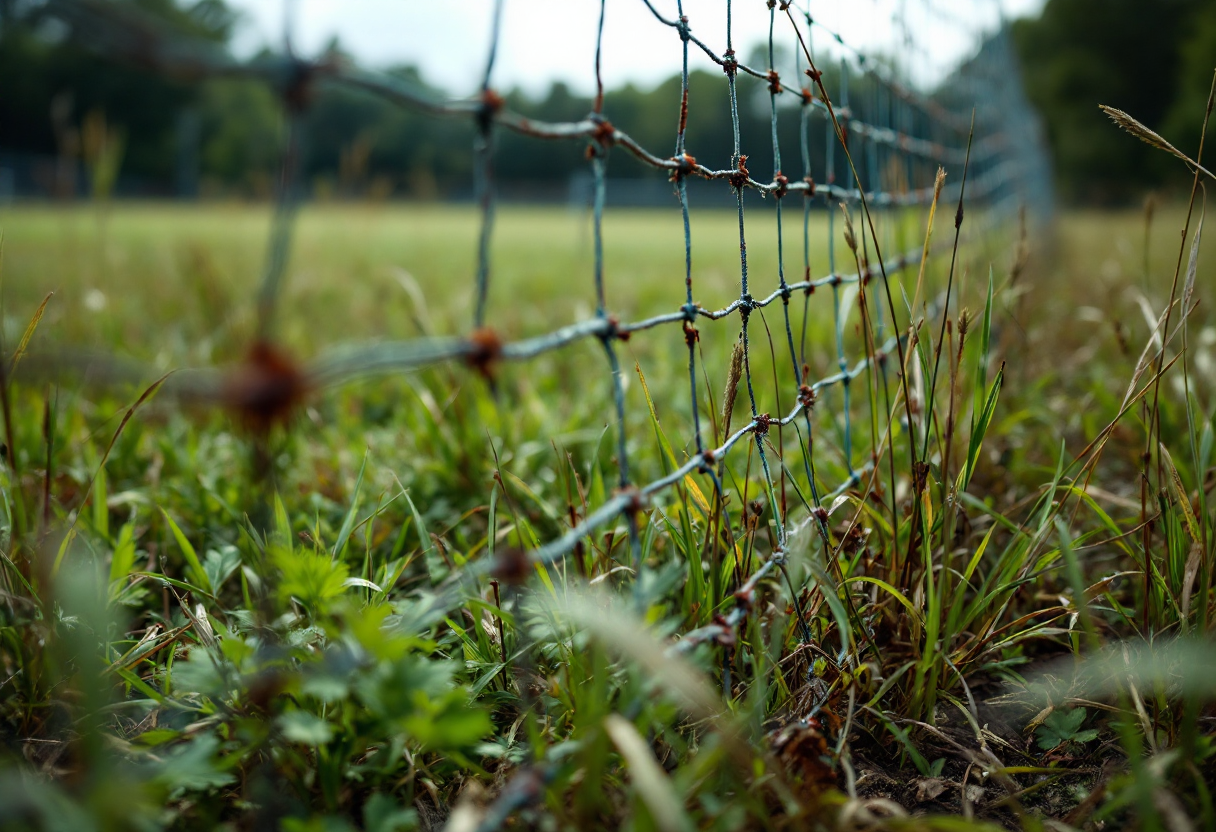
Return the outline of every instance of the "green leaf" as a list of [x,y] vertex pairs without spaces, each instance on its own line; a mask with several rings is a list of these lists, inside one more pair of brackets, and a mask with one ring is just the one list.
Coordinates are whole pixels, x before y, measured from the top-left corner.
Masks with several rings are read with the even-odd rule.
[[1099,735],[1096,729],[1079,730],[1086,717],[1086,711],[1083,707],[1065,710],[1059,709],[1051,711],[1038,730],[1038,746],[1044,750],[1051,750],[1067,742],[1083,743],[1091,741]]
[[177,748],[158,765],[153,780],[175,790],[199,791],[226,785],[234,780],[233,776],[218,765],[215,756],[219,746],[219,740],[210,734],[204,734]]
[[444,578],[446,571],[442,560],[435,549],[434,543],[430,536],[422,516],[406,490],[403,494],[411,511],[420,540],[425,564],[430,578],[433,584],[437,583]]
[[332,550],[332,554],[337,557],[343,554],[355,524],[361,489],[364,477],[368,455],[366,450],[363,459],[352,496],[351,504]]
[[341,594],[345,590],[348,568],[343,562],[333,560],[327,552],[300,551],[294,552],[276,547],[272,552],[272,559],[282,573],[279,589],[280,596],[285,599],[293,597],[308,607],[315,615],[326,601]]
[[240,554],[236,547],[228,544],[222,546],[217,550],[208,550],[203,561],[203,570],[212,586],[217,590],[235,573],[241,562]]
[[209,594],[214,594],[214,590],[206,571],[200,562],[195,549],[178,526],[163,508],[161,510],[187,562],[188,571],[192,580]]
[[277,721],[279,727],[285,737],[294,742],[298,742],[314,746],[321,745],[329,742],[333,736],[332,728],[327,721],[306,711],[294,710],[280,715]]
[[404,807],[390,795],[382,793],[375,793],[364,803],[364,829],[368,832],[396,832],[418,828],[418,817],[415,810]]
[[112,603],[120,595],[124,584],[134,566],[135,554],[135,547],[133,539],[133,528],[131,523],[127,523],[121,529],[111,559],[111,564],[109,578],[109,597]]
[[999,393],[1003,383],[1004,366],[1002,365],[988,391],[984,405],[978,416],[974,418],[973,422],[966,463],[963,471],[960,475],[960,480],[957,490],[961,492],[966,489],[974,472],[983,440],[993,417]]

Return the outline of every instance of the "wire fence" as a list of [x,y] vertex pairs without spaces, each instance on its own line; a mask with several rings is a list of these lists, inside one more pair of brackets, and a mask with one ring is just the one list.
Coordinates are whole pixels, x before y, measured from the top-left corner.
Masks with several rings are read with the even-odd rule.
[[[936,204],[958,205],[955,223],[997,228],[1024,207],[1043,221],[1051,209],[1051,173],[1040,130],[1023,94],[1006,28],[986,36],[977,53],[930,95],[901,82],[893,65],[873,60],[817,21],[805,2],[723,3],[716,20],[691,19],[680,0],[670,16],[650,0],[622,0],[643,3],[682,54],[680,108],[672,114],[672,152],[642,146],[605,113],[601,65],[604,16],[614,4],[601,0],[595,60],[597,88],[593,110],[581,120],[546,124],[508,110],[493,85],[504,3],[494,2],[491,42],[477,98],[443,100],[396,77],[367,71],[328,57],[310,60],[287,51],[242,62],[213,44],[176,36],[131,5],[97,0],[48,0],[47,10],[89,36],[90,46],[104,55],[190,80],[231,74],[260,78],[279,93],[288,126],[276,207],[257,304],[256,340],[239,384],[223,373],[180,375],[165,382],[183,395],[217,396],[256,426],[269,426],[311,392],[366,376],[392,374],[444,362],[462,362],[487,373],[496,362],[528,360],[591,338],[604,352],[616,425],[617,491],[562,534],[527,553],[527,565],[559,562],[599,530],[625,520],[635,572],[641,565],[640,517],[660,494],[700,474],[721,497],[723,462],[735,449],[752,444],[772,517],[775,543],[735,591],[735,608],[677,642],[680,651],[709,640],[726,640],[749,612],[757,583],[782,569],[795,536],[816,531],[828,541],[828,509],[837,496],[875,476],[878,447],[914,425],[911,409],[898,410],[892,385],[906,384],[911,317],[921,313],[892,292],[899,273],[921,262],[925,250],[892,251],[897,218]],[[475,168],[481,219],[475,258],[473,320],[465,334],[332,349],[302,368],[282,359],[274,344],[276,315],[302,196],[300,148],[313,89],[323,83],[347,85],[436,117],[467,118],[476,125]],[[592,180],[595,316],[522,341],[493,329],[496,293],[491,247],[495,224],[495,136],[505,130],[543,141],[586,143]],[[622,321],[610,311],[603,229],[609,157],[618,152],[668,174],[683,223],[685,303],[638,320]],[[619,344],[633,334],[680,326],[687,351],[687,401],[692,429],[687,460],[659,479],[638,482],[631,466]],[[739,244],[739,296],[717,310],[701,306],[695,293],[693,225],[687,182],[695,178],[718,182],[735,196]],[[707,442],[698,346],[700,327],[718,321],[736,323],[740,348],[739,382],[747,396],[747,422],[713,448]],[[733,128],[733,154],[721,168],[689,152],[689,57],[695,49],[720,66]],[[779,305],[784,339],[781,371],[796,404],[783,415],[760,410],[753,361],[753,315]],[[740,135],[740,75],[761,80],[768,88],[773,170],[749,170],[747,148],[759,137]],[[747,190],[773,198],[774,210],[763,219],[776,225],[776,281],[762,288],[749,268]],[[840,450],[846,474],[840,482],[825,483],[817,471],[812,410],[828,390],[839,390]],[[804,346],[811,305],[827,294],[832,300],[836,367],[814,380]],[[739,13],[768,15],[767,66],[751,67],[738,59],[731,20]],[[871,404],[872,419],[883,418],[867,452],[856,431],[854,381],[882,390],[883,408]],[[812,262],[811,215],[827,209],[827,262]],[[865,76],[870,120],[855,117],[850,105],[850,79]],[[772,438],[781,427],[792,427],[804,495],[785,463],[790,437]],[[844,331],[852,314],[863,333],[864,354],[850,358]],[[799,126],[799,146],[781,147],[778,121],[793,118]],[[497,561],[473,565],[458,580],[515,569]],[[784,77],[775,65],[780,43],[792,48],[796,59]],[[826,159],[811,159],[813,130],[826,133]],[[776,493],[788,482],[802,498],[792,509]],[[826,89],[824,66],[831,60],[840,89]],[[944,189],[937,175],[940,166],[950,173]],[[845,306],[845,292],[856,291],[857,303]],[[811,175],[821,161],[822,182]]]

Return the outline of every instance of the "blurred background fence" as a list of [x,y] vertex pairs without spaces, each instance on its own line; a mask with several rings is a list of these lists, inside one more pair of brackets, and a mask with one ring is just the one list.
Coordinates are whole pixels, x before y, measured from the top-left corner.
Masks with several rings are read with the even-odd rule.
[[[305,391],[372,374],[395,373],[443,361],[465,361],[489,376],[499,360],[527,360],[583,339],[597,339],[606,354],[615,413],[618,492],[530,555],[541,563],[563,558],[591,533],[625,518],[636,570],[640,556],[638,515],[655,495],[698,474],[720,495],[723,459],[732,449],[752,446],[761,466],[759,487],[776,515],[776,538],[741,592],[784,562],[789,533],[816,524],[827,539],[825,503],[849,488],[875,489],[875,462],[903,431],[915,432],[912,392],[893,393],[908,377],[906,333],[912,318],[928,314],[917,286],[890,286],[924,256],[921,238],[934,205],[954,220],[954,246],[965,220],[975,242],[1000,231],[1022,210],[1041,223],[1051,215],[1051,167],[1042,131],[1018,81],[1021,76],[1006,27],[984,34],[973,57],[925,91],[903,78],[901,62],[868,58],[794,2],[724,3],[719,15],[686,16],[682,2],[665,11],[643,0],[684,60],[676,90],[655,90],[649,112],[630,110],[629,90],[612,94],[599,83],[594,97],[541,108],[543,119],[527,114],[528,101],[502,97],[492,86],[502,4],[497,2],[480,95],[455,101],[422,84],[417,72],[368,72],[332,50],[311,58],[288,51],[237,59],[223,45],[224,20],[209,20],[206,4],[171,19],[134,3],[105,0],[52,0],[28,10],[26,23],[79,51],[79,60],[118,66],[133,89],[158,84],[175,126],[140,154],[161,156],[162,177],[121,176],[123,153],[151,139],[135,124],[123,129],[96,107],[77,122],[74,93],[60,91],[51,98],[51,123],[60,154],[7,167],[10,193],[32,188],[67,199],[84,191],[100,199],[124,193],[200,193],[204,117],[185,90],[206,82],[245,83],[228,103],[245,126],[239,97],[270,96],[280,107],[272,142],[248,147],[264,154],[262,187],[278,195],[258,304],[256,335],[242,376],[210,387],[251,425],[265,427],[291,409]],[[302,199],[327,195],[387,198],[393,191],[355,117],[336,118],[326,109],[391,107],[405,132],[425,123],[443,156],[403,147],[419,192],[480,203],[481,229],[469,276],[476,285],[472,326],[465,334],[338,348],[298,371],[276,351],[275,312],[290,257],[294,219]],[[495,329],[498,308],[511,301],[494,291],[491,245],[497,204],[510,196],[591,209],[596,315],[521,341]],[[682,327],[687,351],[691,436],[673,470],[648,484],[634,481],[629,465],[624,384],[617,345],[644,330]],[[628,293],[603,257],[602,220],[606,206],[667,205],[684,217],[686,303],[630,322],[613,316],[608,298]],[[719,309],[699,303],[693,281],[696,236],[689,207],[733,207],[739,217],[739,297]],[[711,447],[697,346],[700,328],[725,318],[738,323],[738,347],[726,387],[749,411],[732,433],[727,406],[721,446]],[[751,317],[769,307],[782,309],[781,359],[773,354],[773,390],[753,370]],[[829,481],[817,466],[811,411],[818,406],[839,424],[844,479]],[[807,363],[806,336],[811,304],[831,304],[835,331],[835,366],[813,368]],[[776,224],[777,274],[749,275],[748,221]],[[769,38],[740,61],[731,15],[767,15]],[[827,211],[827,262],[811,261],[810,215]],[[310,147],[340,146],[337,177],[330,180]],[[689,53],[707,56],[719,71],[689,73]],[[891,470],[890,509],[897,525],[895,469]],[[719,627],[737,624],[748,608],[742,603]],[[602,43],[597,40],[593,61],[598,83]],[[600,34],[612,4],[600,4]],[[609,159],[624,178],[608,177]]]

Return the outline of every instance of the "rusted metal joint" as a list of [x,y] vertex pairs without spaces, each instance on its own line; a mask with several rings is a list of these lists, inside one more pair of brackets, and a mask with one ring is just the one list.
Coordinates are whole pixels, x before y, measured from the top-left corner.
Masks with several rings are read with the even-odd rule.
[[755,591],[754,587],[748,586],[743,586],[733,594],[737,605],[747,611],[751,610],[755,603]]
[[774,181],[776,186],[773,192],[775,198],[780,199],[784,197],[788,192],[789,188],[789,179],[779,170],[774,177]]
[[297,59],[291,59],[287,80],[282,90],[282,98],[288,110],[294,114],[300,114],[308,108],[312,102],[315,87],[314,82],[320,71],[337,69],[332,59],[319,64]]
[[750,174],[746,166],[748,157],[745,155],[740,155],[737,161],[737,170],[728,176],[728,180],[731,186],[737,190],[741,190],[746,185],[750,178]]
[[733,49],[728,49],[723,57],[722,67],[725,74],[729,76],[733,76],[737,73],[738,67],[738,62]]
[[613,340],[628,341],[632,333],[627,330],[622,330],[619,318],[614,315],[609,315],[604,318],[605,326],[600,335],[601,340],[607,342]]
[[524,549],[513,546],[499,548],[490,574],[492,578],[509,585],[521,585],[525,583],[532,571],[532,560]]
[[816,183],[811,175],[807,175],[803,180],[808,185],[805,195],[808,198],[813,198],[816,194]]
[[488,88],[483,91],[481,98],[481,104],[476,113],[477,126],[482,133],[488,133],[495,117],[505,105],[505,101],[495,90]]
[[466,358],[467,363],[488,380],[492,380],[492,373],[493,367],[501,356],[503,344],[501,339],[495,331],[488,327],[481,327],[470,333],[468,337],[470,350]]
[[695,172],[697,164],[696,158],[685,152],[682,156],[672,157],[675,166],[670,177],[670,181],[678,182]]
[[713,449],[705,449],[701,455],[700,471],[709,473],[717,461],[717,455]]
[[699,330],[690,321],[686,320],[683,323],[683,330],[686,343],[690,348],[699,341]]
[[802,87],[799,92],[801,101],[800,102],[802,106],[812,106],[814,101],[814,95],[809,88]]
[[812,513],[813,515],[819,523],[826,526],[829,519],[828,511],[823,506],[816,506]]
[[680,35],[682,41],[686,42],[690,40],[690,28],[687,16],[681,16],[678,21],[676,28]]
[[753,420],[755,425],[753,432],[757,438],[762,438],[768,434],[771,425],[778,421],[766,413],[762,413],[757,415]]
[[611,123],[599,113],[593,113],[589,118],[595,123],[595,127],[591,135],[592,139],[605,150],[609,149],[615,144],[616,138],[616,133],[615,129]]
[[635,514],[645,511],[649,506],[649,500],[637,486],[628,486],[620,491],[620,493],[627,496],[628,500],[624,508],[624,513]]
[[816,393],[813,387],[809,385],[804,384],[799,387],[798,400],[801,406],[808,411],[813,410],[817,397]]
[[721,614],[714,615],[713,622],[722,629],[713,639],[718,644],[725,647],[732,647],[736,644],[736,640],[734,628],[725,616]]
[[774,95],[780,94],[783,90],[780,80],[779,73],[774,69],[769,69],[766,75],[768,81],[769,91]]

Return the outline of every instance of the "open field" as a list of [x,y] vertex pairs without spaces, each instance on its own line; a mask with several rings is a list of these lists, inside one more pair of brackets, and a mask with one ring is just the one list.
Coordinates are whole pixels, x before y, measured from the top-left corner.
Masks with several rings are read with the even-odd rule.
[[[1064,213],[1025,241],[962,245],[937,395],[925,393],[942,319],[930,316],[910,349],[919,471],[914,478],[898,373],[857,379],[848,420],[839,387],[825,389],[813,408],[814,453],[804,462],[802,420],[767,436],[777,491],[765,493],[756,442],[740,441],[721,470],[721,500],[703,473],[679,480],[639,513],[640,575],[623,518],[586,536],[569,557],[514,583],[510,565],[613,498],[620,465],[610,373],[596,339],[481,373],[458,362],[339,387],[311,399],[288,426],[256,441],[227,414],[154,396],[123,420],[144,387],[170,368],[233,363],[247,350],[270,221],[265,206],[116,205],[109,209],[24,204],[1,209],[4,345],[11,350],[50,291],[29,356],[71,346],[146,361],[142,385],[81,384],[71,365],[12,386],[4,493],[9,541],[19,529],[35,542],[5,560],[0,587],[0,804],[39,805],[51,825],[89,811],[101,828],[207,828],[243,817],[263,828],[436,828],[475,829],[483,805],[514,814],[515,828],[808,828],[985,822],[1038,830],[1048,818],[1078,829],[1091,822],[1214,825],[1210,645],[1178,638],[1208,627],[1213,563],[1212,419],[1216,385],[1216,242],[1200,245],[1186,334],[1173,311],[1167,356],[1188,345],[1156,391],[1143,351],[1171,294],[1186,206],[1158,209],[1147,232],[1142,213]],[[298,221],[278,320],[281,343],[301,357],[347,342],[464,334],[471,322],[478,216],[462,206],[309,206]],[[587,214],[506,205],[494,228],[489,325],[508,341],[536,335],[594,315],[593,250]],[[695,453],[683,332],[670,325],[619,342],[631,482],[660,478]],[[677,310],[684,301],[683,231],[678,211],[609,211],[604,228],[607,306],[624,321]],[[694,299],[717,309],[738,297],[738,225],[732,212],[692,214]],[[788,414],[798,396],[779,302],[751,320],[757,411]],[[699,323],[700,414],[707,447],[723,443],[722,402],[739,318]],[[811,295],[804,343],[801,295],[791,302],[796,339],[814,380],[838,371],[830,287]],[[752,211],[747,240],[754,295],[777,288],[776,226]],[[776,549],[774,511],[801,528],[755,595],[735,592]],[[740,628],[675,656],[669,644],[743,607]],[[827,216],[815,212],[809,237],[813,276],[828,274]],[[855,296],[842,291],[851,311],[841,336],[851,363],[867,353]],[[818,529],[811,495],[841,486],[854,468],[860,476]],[[800,218],[787,218],[786,277],[803,278]],[[888,257],[901,232],[919,246],[920,217],[878,226]],[[950,248],[929,257],[927,296],[945,290]],[[837,272],[856,271],[835,219]],[[1127,664],[1115,671],[1104,650],[1127,641]],[[496,572],[456,585],[452,577],[497,564]],[[741,388],[731,429],[751,417]],[[1157,401],[1159,437],[1145,441],[1152,402]],[[1143,641],[1155,644],[1160,663],[1143,661]],[[911,296],[914,267],[897,276]],[[953,232],[939,214],[936,243]],[[877,450],[879,479],[863,468]],[[909,301],[894,295],[902,327]]]

